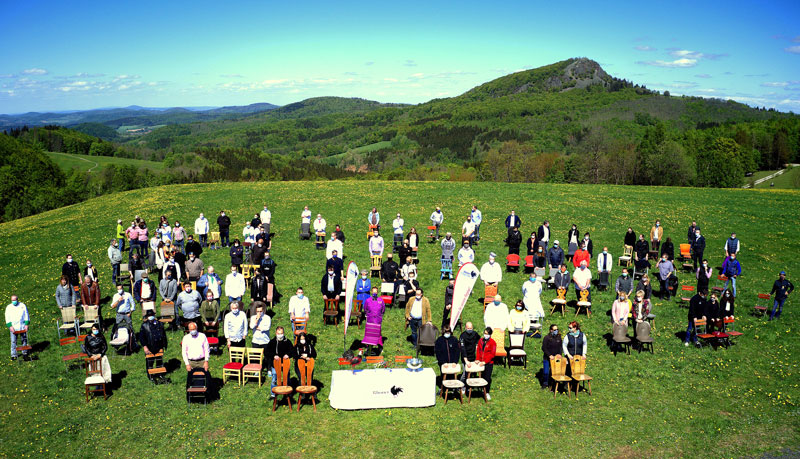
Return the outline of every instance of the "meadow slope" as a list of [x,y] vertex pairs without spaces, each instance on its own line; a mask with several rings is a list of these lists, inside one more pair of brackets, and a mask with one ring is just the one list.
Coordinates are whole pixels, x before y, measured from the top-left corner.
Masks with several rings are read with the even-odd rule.
[[[784,191],[524,184],[336,181],[328,182],[239,183],[176,185],[110,195],[0,225],[0,297],[5,305],[14,292],[31,310],[31,340],[40,350],[37,362],[11,362],[6,353],[0,359],[0,455],[33,456],[108,454],[125,457],[268,456],[368,457],[454,455],[530,456],[547,452],[578,457],[749,456],[785,448],[800,449],[798,368],[797,293],[789,299],[780,323],[749,316],[758,292],[768,292],[779,271],[785,268],[794,284],[800,284],[799,192]],[[458,233],[470,205],[479,204],[484,216],[476,262],[482,265],[491,250],[506,255],[504,218],[513,207],[522,218],[524,238],[545,219],[550,219],[553,237],[564,241],[571,222],[591,233],[596,254],[607,244],[613,256],[619,256],[626,227],[647,233],[656,217],[677,245],[685,240],[687,225],[696,218],[707,239],[706,255],[715,267],[722,263],[724,239],[735,229],[742,242],[743,273],[738,284],[738,344],[726,350],[685,348],[675,334],[686,329],[686,309],[655,299],[655,354],[612,355],[606,344],[612,293],[593,293],[594,316],[579,318],[589,339],[587,373],[594,377],[591,396],[582,392],[577,400],[539,390],[535,374],[541,370],[541,340],[527,339],[528,369],[495,367],[491,403],[439,403],[433,408],[344,412],[329,408],[330,378],[342,349],[342,326],[322,326],[319,284],[325,257],[310,241],[299,241],[297,235],[303,205],[326,217],[330,229],[338,222],[346,233],[345,255],[363,268],[369,264],[365,234],[368,210],[377,205],[384,221],[384,237],[390,242],[390,221],[398,211],[424,235],[431,210],[440,204],[445,215],[444,230]],[[285,407],[272,414],[267,386],[227,384],[210,406],[186,406],[184,388],[185,372],[179,368],[171,374],[172,385],[153,386],[145,377],[143,354],[110,357],[115,380],[122,382],[109,399],[84,402],[82,370],[64,371],[56,333],[57,310],[53,296],[65,254],[71,252],[82,267],[88,256],[101,270],[103,297],[112,295],[106,250],[118,217],[128,223],[137,213],[153,225],[163,213],[191,228],[200,211],[214,221],[221,208],[234,218],[233,234],[240,235],[243,223],[268,202],[272,212],[278,290],[288,296],[301,284],[312,301],[311,332],[319,337],[316,376],[322,386],[317,412],[288,413]],[[446,282],[439,280],[439,246],[420,243],[420,282],[431,302],[435,325],[440,323]],[[389,309],[384,320],[385,357],[412,352],[404,337],[402,311]],[[519,298],[524,274],[505,273],[500,292],[510,306]],[[207,250],[201,258],[225,274],[229,265],[227,250]],[[474,294],[462,317],[483,326],[479,295]],[[288,325],[287,298],[276,306],[273,325]],[[574,312],[548,317],[544,324],[557,323],[563,331]],[[169,359],[179,359],[179,333],[170,334]],[[226,355],[211,357],[212,376],[220,378]],[[347,345],[362,337],[363,329],[349,328]],[[692,275],[681,274],[681,283],[695,285]],[[8,334],[0,336],[4,354],[8,348]],[[543,304],[555,296],[553,291],[544,292]],[[425,356],[425,364],[435,366],[435,357]],[[137,331],[140,323],[138,312],[133,315]]]

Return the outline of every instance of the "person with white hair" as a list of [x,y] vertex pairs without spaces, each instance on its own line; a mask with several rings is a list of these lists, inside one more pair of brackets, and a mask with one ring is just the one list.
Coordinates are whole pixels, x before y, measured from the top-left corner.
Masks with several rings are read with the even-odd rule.
[[489,260],[483,264],[480,270],[480,275],[486,286],[497,286],[502,280],[502,270],[499,263],[496,262],[496,254],[492,251],[489,256]]
[[459,263],[459,267],[469,262],[473,262],[475,258],[475,254],[468,241],[464,241],[463,246],[458,252],[457,256]]
[[543,289],[540,278],[534,272],[530,274],[529,279],[524,282],[522,287],[523,303],[531,318],[534,319],[546,317],[541,302],[540,296]]
[[435,236],[437,240],[440,239],[439,233],[439,229],[443,222],[443,214],[440,207],[438,205],[430,217],[430,220],[435,228]]
[[503,304],[501,295],[497,294],[494,298],[493,302],[486,305],[486,308],[484,312],[484,322],[485,326],[494,329],[500,329],[505,331],[509,323],[509,308],[504,302]]
[[573,281],[575,285],[576,297],[579,301],[581,296],[581,292],[585,290],[588,294],[587,300],[591,303],[591,291],[590,291],[592,275],[588,267],[585,259],[580,264],[579,268],[574,271],[572,275]]
[[199,217],[195,221],[194,227],[194,231],[197,236],[202,247],[206,247],[208,238],[209,226],[209,221],[205,218],[203,213],[200,213]]

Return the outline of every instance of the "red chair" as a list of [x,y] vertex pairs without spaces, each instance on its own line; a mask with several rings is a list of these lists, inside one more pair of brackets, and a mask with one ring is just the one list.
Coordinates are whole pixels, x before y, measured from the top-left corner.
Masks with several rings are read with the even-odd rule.
[[506,258],[506,266],[508,271],[518,272],[520,265],[520,256],[516,254],[509,254]]
[[726,276],[722,275],[717,275],[717,280],[721,282],[721,285],[719,285],[712,287],[712,292],[714,292],[718,294],[721,294],[724,290],[722,286],[728,279]]
[[[754,307],[755,313],[759,315],[765,315],[767,312],[767,308],[766,304],[769,304],[770,295],[761,293],[757,295],[759,300]],[[766,302],[765,304],[762,304],[762,300]]]
[[[680,302],[685,303],[686,303],[690,302],[691,298],[689,295],[694,292],[695,292],[695,288],[694,286],[686,285],[682,285],[681,288],[682,294],[681,292]],[[689,292],[687,293],[682,293],[684,292]],[[683,295],[687,295],[688,296],[683,296]]]
[[732,318],[724,318],[723,320],[724,326],[724,330],[730,338],[736,338],[743,335],[743,333],[733,329],[733,325],[736,319]]
[[527,255],[525,258],[525,267],[526,271],[530,270],[534,270],[535,266],[533,262],[533,255]]

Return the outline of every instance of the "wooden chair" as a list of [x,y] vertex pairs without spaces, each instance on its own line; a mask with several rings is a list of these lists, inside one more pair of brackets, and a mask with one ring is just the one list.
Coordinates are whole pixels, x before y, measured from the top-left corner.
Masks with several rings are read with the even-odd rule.
[[444,279],[445,275],[449,279],[453,279],[452,264],[452,259],[445,257],[440,258],[441,263],[440,276],[440,280]]
[[175,312],[175,307],[174,302],[166,301],[162,301],[160,305],[159,317],[158,321],[166,326],[174,323],[177,319]]
[[215,249],[219,248],[220,240],[220,232],[210,232],[208,241],[208,245],[209,249]]
[[288,377],[291,361],[289,358],[284,358],[279,360],[281,361],[274,369],[276,373],[277,385],[271,391],[275,396],[273,403],[273,413],[276,409],[279,397],[283,396],[287,400],[290,411],[292,411],[291,395],[293,391],[292,387],[288,385]]
[[517,254],[509,254],[506,258],[506,267],[507,271],[512,272],[518,272],[520,267],[520,256]]
[[374,231],[378,229],[378,225],[369,224],[367,233],[366,234],[367,241],[374,235]]
[[229,362],[223,366],[223,383],[225,383],[228,377],[234,377],[238,380],[240,387],[242,384],[242,370],[244,366],[245,354],[245,348],[241,347],[229,347]]
[[[451,363],[441,365],[442,385],[441,394],[444,398],[446,405],[449,393],[454,392],[458,395],[461,404],[463,404],[463,396],[460,390],[466,387],[464,383],[458,380],[457,376],[461,371],[461,367],[460,363]],[[448,379],[449,374],[453,376],[453,379]]]
[[102,375],[102,359],[97,359],[85,358],[86,369],[85,390],[86,402],[88,403],[90,393],[98,393],[102,392],[105,401],[108,397],[106,389],[106,383]]
[[627,333],[627,326],[618,323],[614,323],[612,327],[612,350],[615,356],[620,347],[628,354],[630,354],[630,350],[631,340]]
[[524,343],[526,335],[524,332],[513,332],[509,331],[509,347],[508,356],[509,364],[514,360],[518,360],[522,362],[523,368],[527,369],[527,355],[524,349]]
[[308,333],[307,329],[307,325],[308,319],[304,318],[294,318],[294,335],[295,337],[294,344],[296,347],[298,336],[302,333]]
[[364,315],[363,306],[363,302],[359,300],[354,299],[350,317],[350,321],[349,325],[355,322],[358,327],[360,327],[362,322],[362,316]]
[[694,332],[699,340],[701,347],[705,344],[711,345],[713,349],[715,343],[717,343],[718,337],[711,333],[708,333],[707,326],[707,320],[703,319],[694,319]]
[[157,383],[159,380],[164,378],[167,372],[163,360],[163,352],[159,352],[154,354],[145,354],[146,363],[148,360],[152,360],[153,364],[151,368],[146,368],[147,375],[150,380]]
[[716,285],[712,287],[711,291],[716,293],[720,296],[724,289],[723,287],[725,282],[728,281],[728,277],[727,277],[723,275],[719,275],[718,274],[717,279],[720,283],[719,285]]
[[555,383],[554,390],[554,399],[558,393],[558,389],[559,383],[565,383],[567,386],[567,392],[568,398],[571,398],[570,387],[570,383],[573,379],[566,375],[566,366],[567,360],[563,357],[551,356],[550,361],[551,377]]
[[[82,352],[67,354],[62,356],[62,360],[65,364],[65,371],[68,371],[71,364],[77,360],[86,358],[88,355]],[[59,341],[61,347],[63,348],[70,345],[77,344],[78,339],[75,335],[71,337],[61,338]]]
[[324,324],[327,324],[329,319],[333,319],[334,323],[338,328],[339,307],[339,303],[338,299],[324,299],[324,305],[323,318]]
[[485,285],[483,304],[484,312],[486,307],[486,306],[494,301],[494,297],[497,295],[498,289],[498,285]]
[[326,232],[323,231],[319,231],[315,233],[316,238],[315,241],[315,245],[317,250],[324,249],[326,244]]
[[299,413],[302,402],[304,396],[310,396],[315,413],[316,411],[316,400],[315,395],[318,391],[317,387],[313,385],[313,381],[312,377],[315,364],[315,359],[311,358],[307,359],[298,358],[297,363],[300,374],[300,385],[295,389],[298,394],[297,410]]
[[436,241],[435,231],[437,227],[433,225],[426,226],[429,231],[429,233],[427,237],[429,243],[432,243]]
[[691,257],[691,245],[687,243],[685,244],[680,244],[679,249],[679,259],[682,263],[682,269],[686,271],[693,271],[694,267]]
[[79,333],[79,323],[76,314],[76,309],[75,305],[70,307],[65,307],[60,309],[61,313],[61,320],[57,321],[58,332],[59,340],[62,336],[62,332],[66,337],[71,332],[77,337]]
[[618,265],[624,267],[628,268],[631,266],[633,255],[633,246],[628,245],[624,245],[623,250],[623,255],[618,258]]
[[90,330],[94,324],[103,325],[99,323],[99,306],[95,305],[91,305],[87,306],[83,306],[84,312],[84,322],[79,327],[79,331]]
[[247,364],[242,369],[242,376],[245,381],[249,378],[257,378],[260,388],[262,384],[262,380],[261,376],[264,362],[264,348],[246,348]]
[[131,273],[129,269],[129,263],[120,263],[120,271],[118,277],[117,275],[117,280],[116,285],[123,285],[123,287],[127,285],[130,289],[131,281]]
[[[688,304],[691,300],[691,296],[696,290],[695,286],[687,285],[683,285],[681,288],[681,295],[679,298],[680,303]],[[687,292],[689,293],[682,293]]]
[[[735,323],[735,319],[732,317],[728,318],[723,318],[724,330],[729,336],[729,340],[732,338],[736,338],[744,334],[738,331],[733,328],[733,324]],[[733,343],[731,339],[731,344]]]
[[201,369],[196,369],[189,373],[190,383],[189,387],[187,389],[187,403],[189,403],[195,398],[202,397],[204,405],[207,404],[207,393],[208,389],[206,385],[206,379],[205,374]]
[[468,403],[471,403],[471,398],[473,390],[477,389],[483,391],[483,398],[488,403],[486,388],[488,386],[488,382],[483,378],[479,376],[483,371],[485,367],[482,363],[478,364],[471,362],[472,364],[467,366],[465,370],[468,374],[466,381],[468,389]]
[[580,297],[577,303],[576,312],[576,317],[578,316],[582,309],[584,309],[587,315],[587,317],[591,317],[591,302],[588,301],[588,297],[589,293],[588,289],[580,291]]
[[754,314],[762,316],[766,315],[770,298],[771,298],[769,294],[758,293],[757,297],[758,299],[754,307]]
[[588,385],[588,390],[590,396],[591,394],[591,383],[592,377],[585,374],[585,370],[586,360],[584,356],[577,355],[570,359],[571,378],[576,382],[576,399],[581,383],[584,383]]
[[507,358],[508,354],[505,348],[505,329],[494,328],[491,339],[495,340],[496,346],[496,350],[495,359],[500,359],[500,360],[505,368],[507,365]]
[[419,247],[412,247],[411,250],[412,263],[417,264],[419,263],[419,259],[418,255],[419,251]]
[[372,277],[379,277],[380,275],[382,260],[382,255],[371,255],[371,265],[370,269]]
[[552,303],[551,314],[553,314],[557,307],[561,310],[562,317],[564,316],[566,307],[567,301],[565,297],[566,293],[566,288],[562,287],[557,289],[557,297],[550,302]]

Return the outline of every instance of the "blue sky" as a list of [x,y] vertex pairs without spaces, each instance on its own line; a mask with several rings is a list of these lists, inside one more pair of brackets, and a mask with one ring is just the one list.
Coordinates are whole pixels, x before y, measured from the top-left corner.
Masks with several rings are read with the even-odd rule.
[[800,112],[800,2],[614,2],[517,2],[374,2],[215,2],[199,1],[76,2],[32,1],[4,3],[0,28],[0,113],[137,105],[158,107],[244,105],[257,102],[285,104],[315,96],[361,97],[384,102],[420,103],[437,97],[449,97],[506,74],[584,55],[598,61],[609,74],[672,93],[735,99],[753,105]]

